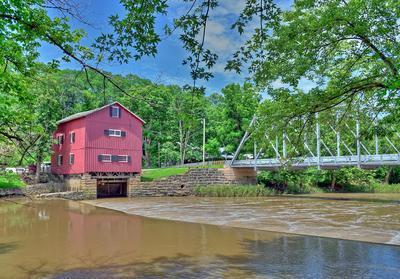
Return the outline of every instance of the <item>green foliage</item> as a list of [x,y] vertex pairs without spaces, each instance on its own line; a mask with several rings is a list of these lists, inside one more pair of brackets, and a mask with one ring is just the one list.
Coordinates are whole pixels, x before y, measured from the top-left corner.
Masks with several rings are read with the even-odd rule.
[[375,183],[359,185],[350,184],[346,185],[345,190],[346,192],[359,193],[400,193],[400,184],[386,184],[374,182]]
[[257,178],[260,183],[266,186],[277,190],[283,193],[295,194],[320,192],[323,190],[318,187],[319,183],[326,181],[326,173],[323,171],[319,171],[316,169],[311,168],[305,171],[291,171],[282,169],[278,171],[264,171],[259,174]]
[[[207,144],[206,148],[207,152],[215,156],[220,156],[220,148],[223,148],[226,153],[233,153],[236,149],[242,137],[258,107],[261,97],[257,89],[249,83],[244,83],[243,86],[236,84],[229,84],[222,89],[220,94],[215,93],[209,96],[208,100],[209,104],[206,110],[207,122]],[[246,146],[244,150],[248,150]]]
[[357,168],[342,168],[337,170],[336,174],[337,178],[337,184],[341,187],[343,191],[355,192],[367,192],[370,186],[377,182],[375,178],[375,170],[365,170]]
[[205,197],[255,197],[272,196],[277,194],[276,190],[259,185],[211,185],[207,186],[198,186],[195,190],[195,195]]
[[[263,171],[258,176],[258,182],[266,186],[274,188],[281,192],[293,194],[312,193],[327,191],[353,192],[364,193],[398,193],[400,190],[399,184],[384,184],[384,178],[389,170],[391,172],[394,180],[398,178],[394,177],[399,168],[392,169],[387,167],[383,167],[375,170],[366,170],[353,167],[351,168],[343,168],[336,170],[318,170],[315,168],[311,168],[301,171],[290,171],[286,170],[272,171]],[[331,190],[332,177],[335,177],[335,188]]]
[[175,168],[170,168],[150,169],[144,169],[142,173],[141,180],[144,181],[151,181],[156,180],[161,178],[165,178],[170,176],[183,174],[187,172],[189,168],[183,167],[181,168],[177,167]]
[[21,177],[17,174],[10,172],[0,172],[0,189],[4,189],[19,188],[25,186],[25,184],[21,179]]
[[[291,9],[282,12],[280,23],[274,25],[271,31],[266,36],[264,48],[264,55],[257,59],[254,74],[257,81],[261,84],[269,86],[277,80],[285,84],[280,89],[286,88],[293,96],[287,104],[293,109],[292,113],[306,113],[312,110],[319,110],[330,107],[342,102],[351,102],[357,94],[369,92],[380,96],[380,100],[384,102],[384,97],[387,92],[399,90],[397,81],[399,76],[399,39],[398,35],[400,11],[400,7],[397,0],[369,1],[350,0],[345,2],[338,0],[317,1],[313,0],[296,1]],[[305,80],[312,81],[312,89],[306,94],[302,94],[301,83]]]

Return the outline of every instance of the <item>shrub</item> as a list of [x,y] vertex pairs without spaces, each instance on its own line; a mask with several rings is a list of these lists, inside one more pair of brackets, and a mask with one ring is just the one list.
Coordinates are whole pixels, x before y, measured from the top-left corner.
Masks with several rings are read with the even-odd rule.
[[268,188],[261,185],[211,185],[209,186],[199,186],[195,189],[195,193],[197,196],[208,197],[254,197],[269,196],[276,195],[277,191],[271,188]]
[[294,194],[320,192],[323,190],[318,188],[319,183],[325,183],[329,174],[325,171],[318,170],[314,168],[309,168],[309,169],[302,171],[287,170],[283,169],[278,171],[265,171],[261,172],[258,176],[258,181],[263,185],[275,189],[280,192]]
[[19,175],[12,172],[1,172],[0,175],[0,189],[18,188],[21,187],[25,186],[24,182],[21,179]]

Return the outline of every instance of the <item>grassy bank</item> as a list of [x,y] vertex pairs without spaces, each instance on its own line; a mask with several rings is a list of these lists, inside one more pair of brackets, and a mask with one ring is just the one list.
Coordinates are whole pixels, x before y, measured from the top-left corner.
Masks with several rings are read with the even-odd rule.
[[267,187],[275,189],[281,193],[298,194],[329,192],[358,193],[400,193],[400,168],[396,167],[383,167],[373,170],[366,170],[353,167],[334,170],[318,170],[315,168],[311,168],[304,170],[291,170],[263,171],[258,176],[259,183]]
[[170,168],[150,169],[144,169],[142,173],[141,180],[144,181],[151,181],[162,178],[186,173],[189,169],[187,167],[183,167],[179,168],[178,167],[174,168]]
[[195,190],[195,195],[203,197],[253,197],[272,196],[277,194],[276,190],[259,185],[213,185],[209,186],[198,186]]
[[[141,177],[141,181],[151,181],[171,176],[176,175],[178,175],[186,173],[189,169],[188,167],[172,167],[170,168],[146,169],[143,169],[142,175]],[[223,165],[209,165],[205,166],[201,166],[193,167],[191,168],[223,168]]]
[[349,186],[346,188],[346,192],[353,193],[400,193],[400,184],[392,184],[376,183],[372,183],[374,184],[366,185],[353,185]]
[[14,173],[8,172],[3,172],[1,173],[0,174],[0,189],[4,189],[19,188],[25,186],[25,183],[21,180],[20,176]]

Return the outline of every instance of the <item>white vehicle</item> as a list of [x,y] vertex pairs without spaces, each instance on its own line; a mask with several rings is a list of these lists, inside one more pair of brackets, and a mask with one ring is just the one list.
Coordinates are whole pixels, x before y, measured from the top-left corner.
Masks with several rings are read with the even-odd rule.
[[252,154],[245,154],[243,155],[246,160],[253,159],[254,157],[254,155]]
[[4,170],[7,172],[11,172],[19,174],[25,173],[26,171],[26,169],[22,167],[9,167]]
[[232,154],[228,154],[224,153],[220,155],[226,160],[230,160],[233,159],[234,156]]

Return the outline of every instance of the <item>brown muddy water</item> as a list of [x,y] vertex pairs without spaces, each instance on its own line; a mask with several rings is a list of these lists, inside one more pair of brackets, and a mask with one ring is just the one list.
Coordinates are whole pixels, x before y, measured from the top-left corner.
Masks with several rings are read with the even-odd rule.
[[[400,245],[400,203],[394,202],[374,202],[355,200],[345,200],[314,198],[273,197],[259,198],[200,198],[196,197],[172,198],[111,199],[103,199],[90,202],[99,206],[142,216],[172,220],[192,222],[271,231],[337,238],[344,239]],[[343,198],[342,195],[335,198]]]
[[[0,278],[196,278],[399,278],[400,270],[400,246],[387,245],[320,237],[296,235],[222,226],[156,219],[131,215],[82,203],[60,200],[38,201],[17,200],[18,203],[0,200]],[[210,207],[210,217],[215,207],[205,198],[203,204],[199,199],[200,206]],[[187,208],[180,213],[186,215],[193,209]],[[231,205],[232,209],[240,210],[244,208]],[[130,203],[137,204],[139,200],[131,200]],[[152,210],[148,204],[147,210]],[[127,201],[121,200],[114,203]]]

